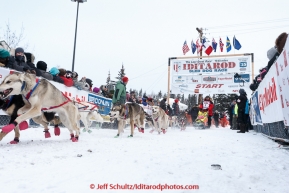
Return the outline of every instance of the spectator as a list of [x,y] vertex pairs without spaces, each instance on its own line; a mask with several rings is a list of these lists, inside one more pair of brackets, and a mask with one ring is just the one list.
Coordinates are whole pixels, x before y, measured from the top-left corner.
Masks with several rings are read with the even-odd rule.
[[126,86],[128,82],[128,78],[125,76],[124,76],[121,81],[118,81],[115,86],[115,91],[113,96],[112,103],[115,105],[121,105],[125,104],[126,98]]
[[13,64],[12,68],[18,71],[23,72],[33,73],[36,74],[36,72],[29,67],[26,63],[25,61],[24,52],[23,48],[16,48],[15,51],[15,60]]
[[213,115],[213,111],[214,105],[210,97],[208,96],[206,96],[202,104],[200,104],[200,109],[207,111],[208,111],[208,128],[210,128],[211,124],[211,120]]
[[147,100],[147,101],[150,106],[154,106],[153,98],[149,97]]
[[180,112],[178,102],[180,101],[177,99],[175,99],[173,105],[172,104],[173,114],[174,116],[178,116]]
[[15,61],[14,57],[10,56],[10,53],[5,49],[0,48],[0,66],[2,67],[13,68],[14,61]]
[[78,79],[78,73],[76,72],[72,72],[72,77],[74,85],[78,90],[82,90],[85,89],[85,83],[86,85],[85,77],[83,77],[79,82]]
[[163,98],[160,103],[160,107],[167,113],[167,109],[166,100],[168,99],[164,98]]
[[214,118],[216,128],[218,128],[219,124],[219,119],[224,117],[220,117],[220,115],[218,111],[216,110],[214,114],[213,115],[213,120]]
[[236,101],[237,100],[233,100],[229,108],[229,119],[230,129],[233,129],[233,118],[235,113],[234,112]]
[[100,88],[96,87],[94,87],[93,90],[93,92],[97,94],[97,95],[101,95],[101,91]]
[[41,72],[41,76],[48,80],[53,80],[53,78],[52,74],[51,74],[47,72],[46,73],[47,68],[47,64],[43,61],[38,61],[36,65],[37,69]]
[[91,79],[87,78],[85,80],[86,82],[85,87],[86,89],[84,90],[90,91],[91,93],[93,84]]
[[135,92],[133,90],[130,94],[130,98],[129,98],[128,102],[137,103],[138,103],[138,102],[135,96]]
[[169,117],[173,116],[173,110],[170,106],[170,104],[168,104],[166,108],[167,108],[167,112],[168,116],[171,116]]
[[26,55],[26,61],[27,59],[26,63],[30,68],[30,69],[35,71],[37,77],[38,76],[40,77],[41,75],[41,71],[35,67],[34,60],[35,60],[35,56],[31,53],[24,53],[25,57]]
[[198,104],[194,104],[196,105],[192,107],[192,108],[187,112],[191,115],[192,121],[193,124],[194,122],[197,118],[199,110]]
[[100,87],[101,93],[103,96],[108,98],[109,96],[109,95],[108,91],[107,86],[103,85]]
[[56,67],[52,67],[54,68],[51,68],[49,72],[53,77],[53,81],[58,82],[64,84],[64,81],[57,75],[59,75],[59,71]]
[[240,95],[239,95],[237,100],[238,110],[238,123],[240,127],[240,131],[236,132],[239,133],[245,133],[245,128],[247,121],[246,117],[247,118],[245,114],[247,101],[248,101],[245,90],[244,89],[240,89],[239,91]]
[[65,86],[66,85],[68,87],[69,87],[73,86],[73,82],[72,78],[67,78],[66,75],[66,70],[62,68],[58,69],[59,71],[59,76],[63,81]]

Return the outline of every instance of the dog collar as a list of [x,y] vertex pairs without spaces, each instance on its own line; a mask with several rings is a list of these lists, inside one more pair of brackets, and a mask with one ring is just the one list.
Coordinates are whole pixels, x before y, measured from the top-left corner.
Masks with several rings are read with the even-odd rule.
[[[32,90],[29,91],[25,97],[28,101],[33,92],[33,93],[36,88],[36,89],[40,81],[40,80],[37,80],[37,82],[36,85],[32,88]],[[25,81],[24,81],[25,82]],[[25,84],[26,84],[26,83]]]

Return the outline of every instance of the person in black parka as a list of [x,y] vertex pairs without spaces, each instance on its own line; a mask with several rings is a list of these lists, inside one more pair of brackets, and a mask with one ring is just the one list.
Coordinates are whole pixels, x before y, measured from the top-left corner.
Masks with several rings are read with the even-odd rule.
[[241,130],[236,133],[245,133],[245,129],[247,121],[247,116],[245,114],[246,105],[248,98],[247,100],[247,95],[244,89],[240,89],[239,91],[240,95],[238,97],[236,103],[237,101],[238,109],[238,117],[237,121],[239,125],[240,129]]

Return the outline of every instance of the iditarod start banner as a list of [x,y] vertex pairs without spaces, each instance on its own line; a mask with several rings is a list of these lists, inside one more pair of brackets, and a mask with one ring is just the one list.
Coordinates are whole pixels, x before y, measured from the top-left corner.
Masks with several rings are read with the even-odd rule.
[[218,58],[200,59],[184,60],[182,59],[172,60],[172,70],[171,87],[172,93],[177,94],[189,94],[196,93],[203,94],[215,94],[238,93],[239,89],[242,88],[248,93],[252,93],[249,87],[252,81],[251,64],[251,56],[242,56],[240,57]]

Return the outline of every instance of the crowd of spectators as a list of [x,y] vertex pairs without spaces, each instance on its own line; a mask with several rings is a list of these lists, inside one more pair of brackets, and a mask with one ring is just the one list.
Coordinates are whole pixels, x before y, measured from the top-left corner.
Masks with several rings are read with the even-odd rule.
[[26,53],[23,48],[19,47],[15,49],[15,54],[11,56],[10,52],[0,47],[0,66],[9,68],[17,71],[31,73],[36,75],[36,76],[44,78],[50,81],[54,81],[63,84],[68,87],[75,87],[79,90],[83,90],[95,93],[95,94],[103,96],[108,98],[112,98],[112,95],[108,91],[106,85],[102,85],[98,88],[99,87],[93,87],[93,81],[87,77],[83,77],[79,80],[78,73],[74,71],[74,72],[61,68],[53,67],[47,72],[47,66],[46,62],[42,61],[38,61],[36,65],[34,63],[35,59],[34,55],[30,53]]

